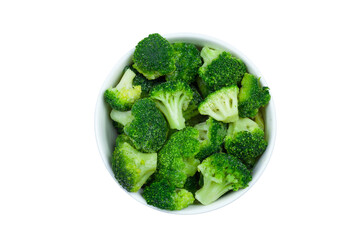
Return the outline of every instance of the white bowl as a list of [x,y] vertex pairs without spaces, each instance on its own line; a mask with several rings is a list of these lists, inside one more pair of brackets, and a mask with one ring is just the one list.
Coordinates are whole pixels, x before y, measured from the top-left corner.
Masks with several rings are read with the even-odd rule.
[[[105,103],[103,95],[106,89],[114,85],[118,82],[124,67],[131,63],[134,50],[133,48],[119,60],[110,73],[103,84],[98,97],[95,114],[95,132],[98,148],[103,161],[108,171],[115,181],[118,183],[114,176],[111,165],[111,158],[113,151],[117,134],[113,126],[109,116],[110,112],[110,107]],[[265,133],[268,144],[267,148],[261,157],[253,170],[253,177],[247,188],[233,192],[229,192],[214,202],[206,206],[200,205],[192,205],[180,211],[165,211],[146,204],[146,202],[139,192],[135,193],[130,193],[123,189],[132,197],[138,201],[152,208],[162,211],[177,214],[194,214],[208,212],[225,206],[237,199],[249,190],[256,182],[260,177],[265,169],[270,159],[274,147],[276,132],[276,120],[273,96],[264,111],[264,116],[266,128]],[[243,60],[247,67],[248,72],[260,78],[260,81],[263,86],[268,86],[263,76],[251,61],[242,53],[233,46],[218,39],[208,36],[190,33],[179,33],[175,34],[162,35],[171,42],[185,42],[192,43],[198,46],[207,46],[228,51],[234,56]]]

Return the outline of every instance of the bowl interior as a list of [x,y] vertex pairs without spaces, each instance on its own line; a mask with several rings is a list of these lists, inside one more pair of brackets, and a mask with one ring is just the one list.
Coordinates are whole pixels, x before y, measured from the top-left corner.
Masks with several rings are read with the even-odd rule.
[[[134,50],[133,48],[119,60],[103,84],[98,97],[95,114],[95,134],[100,154],[107,169],[116,182],[111,166],[110,162],[117,135],[109,116],[111,109],[105,102],[103,96],[104,91],[108,88],[115,85],[120,79],[124,68],[132,62],[132,57]],[[165,211],[176,214],[193,214],[206,212],[220,208],[232,202],[241,196],[252,187],[261,175],[270,159],[271,154],[274,146],[276,131],[276,122],[274,105],[272,97],[268,105],[264,108],[265,130],[265,135],[268,142],[268,147],[259,160],[253,171],[253,179],[249,184],[248,188],[234,192],[229,192],[213,203],[205,206],[201,205],[190,205],[189,207],[179,211]],[[171,42],[185,42],[192,43],[200,47],[207,46],[228,51],[234,56],[243,60],[247,67],[248,72],[260,78],[260,81],[263,86],[268,86],[264,78],[251,61],[247,57],[234,47],[220,40],[207,36],[185,33],[173,34],[163,35]],[[130,193],[125,190],[131,197],[144,204],[147,205],[140,192],[134,193]],[[148,206],[161,211],[164,211],[156,208],[149,205]]]

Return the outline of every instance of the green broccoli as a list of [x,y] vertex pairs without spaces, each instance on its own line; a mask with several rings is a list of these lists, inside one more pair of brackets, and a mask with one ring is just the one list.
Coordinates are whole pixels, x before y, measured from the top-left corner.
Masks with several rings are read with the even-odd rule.
[[185,128],[185,120],[183,116],[183,113],[187,108],[190,102],[193,98],[193,92],[191,88],[187,83],[176,81],[171,81],[160,84],[153,88],[150,94],[151,98],[155,101],[156,105],[161,111],[165,116],[168,122],[171,129],[177,129],[179,130]]
[[258,157],[264,152],[267,146],[267,142],[265,139],[265,135],[263,130],[259,127],[257,123],[252,120],[248,118],[239,118],[236,122],[230,123],[229,126],[227,135],[225,139],[225,148],[228,153],[233,155],[239,158],[249,168],[253,168],[256,162]]
[[204,60],[204,64],[199,68],[199,76],[203,79],[206,86],[209,91],[213,92],[227,86],[236,85],[240,82],[244,75],[247,71],[245,64],[239,59],[234,57],[229,53],[224,51],[212,49],[208,47],[204,47],[201,51],[201,56]]
[[249,118],[254,117],[257,113],[260,107],[267,105],[270,100],[270,95],[268,87],[261,87],[260,83],[258,78],[253,75],[246,73],[243,78],[241,82],[241,86],[239,94],[239,116],[244,118],[249,116]]
[[133,106],[131,110],[131,114],[134,118],[132,121],[125,125],[124,131],[131,139],[136,148],[141,151],[146,152],[156,152],[161,149],[167,139],[168,127],[167,123],[165,119],[162,114],[156,106],[154,102],[149,98],[145,98],[137,101]]
[[163,179],[167,179],[169,182],[177,187],[183,187],[187,177],[192,176],[196,173],[198,164],[200,164],[199,160],[195,158],[196,154],[199,152],[200,144],[198,140],[199,134],[198,130],[192,127],[188,127],[177,132],[173,133],[171,137],[168,141],[158,153],[158,166],[157,171],[155,177],[156,180]]
[[203,177],[203,187],[195,193],[195,198],[199,201],[204,205],[207,205],[213,202],[227,192],[231,190],[236,191],[242,188],[246,188],[251,180],[252,179],[251,172],[247,169],[245,165],[240,162],[236,157],[223,153],[217,153],[205,159],[198,167],[198,169],[201,173]]
[[156,171],[157,161],[157,153],[143,153],[136,150],[133,145],[129,137],[123,134],[122,134],[117,137],[116,141],[116,145],[111,161],[113,171],[114,175],[117,180],[127,191],[132,192],[137,192],[150,176]]
[[206,97],[204,101],[200,104],[198,109],[201,115],[208,115],[219,121],[227,123],[235,121],[238,119],[238,97],[239,89],[236,85],[232,85],[234,86],[225,87],[212,93]]
[[156,181],[145,187],[142,195],[148,204],[156,207],[162,209],[174,211],[172,210],[180,210],[187,207],[195,201],[194,197],[192,193],[184,189],[178,188],[170,183],[164,179],[160,180],[161,181]]
[[141,94],[141,86],[133,86],[133,81],[136,75],[131,69],[127,69],[123,75],[118,85],[114,88],[111,87],[105,91],[104,96],[105,101],[114,109],[120,111],[125,111],[130,110],[135,101],[140,98]]
[[133,59],[134,62],[133,67],[136,69],[148,79],[151,80],[158,78],[158,77],[172,73],[176,68],[175,63],[174,50],[170,43],[164,38],[160,34],[155,33],[150,35],[139,42],[136,47],[134,52]]
[[135,146],[137,150],[144,152],[157,152],[164,144],[167,138],[168,128],[167,122],[162,114],[156,106],[154,102],[149,98],[137,100],[130,111],[122,112],[114,110],[111,111],[110,116],[113,121],[117,122],[119,126],[123,126],[123,130],[130,138]]
[[198,110],[198,106],[203,100],[203,99],[200,94],[194,86],[191,86],[191,87],[193,91],[193,97],[189,104],[187,108],[183,113],[183,118],[184,116],[185,121],[187,121],[196,116],[200,114]]
[[198,70],[202,63],[199,50],[197,49],[195,45],[188,43],[173,43],[172,45],[174,50],[175,56],[175,60],[176,70],[166,76],[166,81],[182,81],[188,83],[190,83],[194,81],[197,74]]
[[196,156],[196,158],[200,160],[200,161],[213,154],[217,152],[220,152],[222,148],[221,145],[222,145],[227,132],[227,129],[225,124],[221,122],[219,122],[214,119],[210,117],[206,122],[200,123],[193,127],[199,130],[200,151]]

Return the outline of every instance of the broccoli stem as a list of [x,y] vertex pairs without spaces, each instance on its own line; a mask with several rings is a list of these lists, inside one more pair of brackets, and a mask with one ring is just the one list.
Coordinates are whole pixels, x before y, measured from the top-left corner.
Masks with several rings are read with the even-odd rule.
[[204,180],[204,184],[202,188],[195,193],[196,199],[202,203],[203,205],[207,205],[215,201],[224,194],[233,188],[231,183],[230,184],[225,181],[221,183],[216,183],[213,179],[205,177]]
[[[167,119],[169,123],[171,129],[177,129],[179,130],[184,128],[185,126],[185,120],[183,116],[184,100],[185,102],[186,98],[184,94],[180,93],[174,95],[168,94],[165,95],[165,99],[156,102],[157,107],[163,112]],[[187,107],[186,105],[185,110]]]
[[124,126],[129,123],[133,121],[134,120],[134,116],[130,113],[132,112],[130,111],[123,112],[119,111],[113,109],[110,114],[110,118],[116,122],[120,123]]
[[116,89],[120,90],[123,89],[131,89],[133,85],[133,81],[136,75],[131,69],[127,69],[122,77],[120,81],[116,87]]

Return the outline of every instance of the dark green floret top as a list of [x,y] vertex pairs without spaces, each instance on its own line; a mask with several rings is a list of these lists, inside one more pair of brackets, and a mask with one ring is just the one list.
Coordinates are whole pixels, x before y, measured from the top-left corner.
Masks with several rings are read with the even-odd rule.
[[269,89],[260,84],[259,78],[247,72],[247,68],[243,61],[229,52],[207,46],[200,46],[198,42],[179,42],[171,43],[159,34],[154,33],[143,39],[136,46],[132,59],[114,81],[118,81],[116,87],[109,87],[104,93],[104,99],[108,106],[109,121],[114,127],[107,137],[110,138],[117,134],[110,161],[115,178],[126,191],[141,194],[147,204],[157,208],[172,211],[180,210],[192,205],[210,205],[225,194],[247,188],[252,179],[252,171],[267,148],[267,129],[268,110],[266,106],[270,100]]
[[173,43],[172,45],[174,50],[175,62],[176,70],[166,76],[166,81],[182,81],[188,83],[195,81],[195,77],[197,76],[199,67],[201,66],[202,62],[200,55],[200,51],[196,47],[195,45],[187,43]]
[[195,156],[199,152],[200,144],[198,140],[199,134],[198,130],[192,127],[188,127],[184,129],[173,134],[169,140],[159,152],[158,166],[157,171],[155,174],[155,179],[165,179],[177,187],[183,187],[187,178],[194,175],[200,162]]
[[254,75],[249,74],[245,74],[241,82],[241,86],[239,94],[239,117],[253,117],[257,114],[260,107],[267,105],[270,100],[270,95],[268,87],[261,87],[258,77],[257,79]]
[[145,188],[143,192],[143,196],[148,204],[156,207],[161,209],[170,210],[180,210],[187,207],[195,201],[193,194],[185,189],[178,188],[163,179],[153,183],[149,186]]
[[151,99],[145,98],[137,101],[134,105],[131,110],[131,114],[134,119],[129,123],[124,126],[124,131],[131,139],[136,148],[144,152],[156,152],[161,149],[165,142],[167,138],[168,128],[167,123],[165,119],[162,114]]
[[204,64],[199,70],[199,74],[209,92],[213,92],[227,86],[236,85],[240,83],[244,75],[247,71],[246,66],[240,59],[234,57],[229,53],[224,51],[212,49],[208,47],[204,47],[201,52],[201,56],[204,60]]
[[170,43],[164,38],[160,34],[155,33],[150,35],[139,42],[136,47],[133,58],[134,63],[133,67],[136,69],[148,79],[152,80],[164,75],[172,73],[176,68],[175,63],[174,50]]

